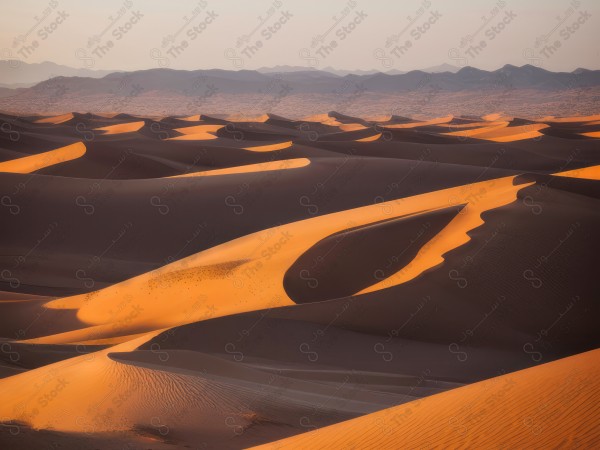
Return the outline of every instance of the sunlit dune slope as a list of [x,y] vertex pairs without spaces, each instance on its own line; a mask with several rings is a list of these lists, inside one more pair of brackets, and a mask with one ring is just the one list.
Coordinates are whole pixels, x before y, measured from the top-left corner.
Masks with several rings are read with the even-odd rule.
[[254,146],[244,147],[245,150],[256,152],[267,152],[276,151],[288,148],[292,146],[292,141],[287,141],[285,142],[258,146]]
[[372,142],[378,140],[382,135],[382,133],[378,133],[371,136],[365,138],[357,139],[356,142]]
[[425,121],[413,122],[406,123],[400,124],[396,124],[382,125],[386,128],[395,129],[404,129],[413,128],[431,125],[435,125],[444,124],[450,122],[454,117],[452,114],[447,116],[433,119]]
[[182,135],[171,138],[167,140],[213,140],[218,138],[214,133],[220,129],[224,127],[224,125],[203,125],[199,125],[187,127],[178,128],[174,129]]
[[35,121],[35,123],[41,123],[39,124],[47,123],[57,125],[55,124],[60,124],[66,122],[74,117],[75,116],[71,113],[67,113],[67,114],[58,115],[58,116],[49,117],[41,119]]
[[25,173],[30,173],[40,169],[75,159],[83,156],[86,152],[86,147],[81,141],[77,143],[46,152],[37,154],[0,163],[0,172]]
[[270,449],[330,449],[363,448],[391,449],[406,448],[597,448],[600,442],[600,349],[470,385],[297,436],[255,448]]
[[96,128],[95,131],[102,131],[106,135],[113,135],[133,132],[137,131],[143,127],[145,123],[144,121],[135,121],[137,122],[121,123],[123,124],[112,125],[104,127]]
[[208,171],[196,172],[170,177],[168,178],[177,178],[197,176],[211,176],[232,174],[245,173],[255,173],[267,171],[272,171],[292,169],[304,167],[310,165],[310,160],[307,158],[297,158],[293,159],[273,161],[232,167],[221,169],[216,169]]
[[46,304],[51,308],[78,309],[77,318],[93,327],[38,339],[36,342],[57,343],[77,342],[132,334],[191,322],[210,317],[276,306],[293,304],[283,287],[283,279],[288,268],[307,250],[327,236],[353,227],[393,218],[406,217],[455,205],[467,204],[462,213],[442,231],[433,244],[426,244],[412,262],[398,273],[364,290],[369,291],[380,289],[409,280],[443,261],[442,254],[468,241],[466,232],[482,224],[481,212],[515,201],[517,191],[527,184],[513,186],[513,177],[505,177],[349,210],[292,223],[251,234],[212,248],[96,292],[60,299]]
[[512,127],[508,127],[508,122],[502,122],[492,125],[486,125],[479,128],[468,129],[450,132],[444,134],[452,136],[472,137],[495,142],[510,142],[519,140],[530,139],[542,136],[538,131],[549,127],[545,124],[532,124]]

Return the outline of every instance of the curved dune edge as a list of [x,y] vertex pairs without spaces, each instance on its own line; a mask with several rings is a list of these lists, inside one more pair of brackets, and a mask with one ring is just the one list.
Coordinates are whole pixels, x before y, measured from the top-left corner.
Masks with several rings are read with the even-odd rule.
[[81,141],[73,144],[46,152],[0,163],[0,172],[23,173],[30,173],[40,169],[68,161],[81,157],[86,153],[86,147]]
[[218,169],[207,171],[195,172],[176,176],[166,177],[167,178],[174,178],[197,177],[212,176],[233,174],[246,173],[255,173],[269,171],[275,171],[299,168],[308,166],[311,161],[307,158],[296,158],[294,159],[282,160],[231,167],[222,169]]
[[[375,284],[356,293],[361,294],[375,291],[404,283],[413,279],[425,271],[443,262],[445,253],[471,241],[468,232],[484,224],[481,214],[485,212],[511,203],[516,200],[519,190],[534,183],[523,184],[512,186],[513,177],[495,179],[480,183],[480,190],[469,190],[465,196],[457,197],[452,195],[447,198],[448,203],[455,204],[467,203],[457,216],[439,233],[422,247],[412,261],[397,272]],[[558,176],[594,179],[600,179],[600,166],[593,166],[584,168],[552,174]]]
[[273,144],[258,146],[247,147],[243,147],[244,151],[245,150],[256,152],[267,152],[276,151],[291,147],[293,143],[291,140],[284,142]]
[[421,200],[419,208],[433,207],[443,205],[449,206],[467,203],[457,216],[433,238],[424,245],[410,263],[392,275],[356,293],[362,294],[379,290],[404,283],[415,278],[427,270],[436,266],[444,261],[443,255],[454,249],[467,243],[470,239],[468,232],[484,224],[481,214],[486,211],[504,206],[516,200],[518,191],[526,185],[513,185],[514,176],[491,180],[461,187],[462,189],[439,191],[431,193]]
[[254,449],[327,449],[360,448],[394,449],[399,448],[546,448],[570,447],[595,448],[600,441],[600,429],[597,425],[600,420],[600,349],[584,353],[462,387],[303,434],[257,447]]
[[470,241],[468,232],[484,223],[480,213],[514,202],[519,190],[534,183],[513,185],[515,175],[446,189],[315,217],[256,232],[219,245],[95,292],[53,300],[45,304],[46,308],[77,309],[77,318],[90,327],[64,333],[28,340],[33,343],[71,343],[133,334],[180,325],[223,315],[294,304],[283,287],[284,274],[302,254],[324,238],[347,229],[387,219],[405,217],[439,209],[466,204],[462,211],[439,233],[422,247],[410,263],[391,276],[365,289],[359,293],[371,292],[408,281],[443,262],[445,253]]
[[214,133],[224,127],[224,125],[199,125],[187,127],[178,128],[174,129],[182,135],[171,138],[166,139],[168,140],[213,140],[219,138]]
[[128,133],[137,131],[143,127],[145,123],[144,121],[135,121],[137,122],[132,122],[120,124],[97,128],[93,129],[96,131],[102,131],[104,135],[112,135]]
[[209,132],[204,132],[206,133],[187,134],[166,139],[166,140],[179,141],[196,141],[211,140],[218,139],[217,136]]
[[74,117],[73,113],[67,113],[61,115],[50,117],[45,118],[34,121],[34,123],[41,124],[47,123],[56,125],[59,124],[63,123],[74,118]]
[[426,121],[412,122],[400,124],[394,124],[384,125],[380,124],[380,126],[385,128],[392,129],[406,129],[419,127],[431,125],[435,125],[447,123],[451,121],[454,117],[453,115],[449,115],[443,117],[431,119]]
[[[21,421],[35,428],[53,428],[65,431],[109,431],[126,429],[130,426],[123,423],[123,417],[137,417],[142,411],[127,409],[128,401],[115,403],[115,399],[135,400],[141,384],[158,380],[143,376],[145,371],[130,371],[127,367],[113,361],[107,356],[109,352],[130,352],[162,332],[158,330],[115,346],[89,354],[84,354],[0,380],[0,388],[3,393],[3,400],[0,405],[0,416],[5,420],[16,420]],[[101,406],[109,407],[120,403],[126,410],[120,410],[119,415],[111,420],[98,420],[98,412]],[[160,387],[159,383],[154,385],[154,396]],[[103,401],[112,396],[110,402],[103,406]]]
[[210,132],[215,132],[226,126],[222,125],[202,124],[204,125],[198,125],[186,127],[179,128],[175,128],[174,130],[184,135],[198,134]]
[[250,122],[266,122],[269,118],[268,114],[264,114],[247,116],[242,114],[235,114],[227,116],[227,120],[231,122],[239,123]]
[[349,124],[339,124],[338,128],[343,131],[353,131],[362,130],[367,128],[365,125],[357,123],[351,123]]
[[372,142],[378,140],[382,135],[382,133],[378,133],[376,134],[368,137],[355,140],[355,142]]
[[[468,137],[474,137],[481,138],[480,135],[485,135],[494,131],[499,130],[508,126],[509,122],[503,122],[495,124],[491,123],[481,126],[476,126],[475,128],[463,129],[446,133],[441,134],[449,136]],[[462,126],[453,126],[450,128],[460,128],[458,127],[465,128]]]
[[[403,217],[471,202],[470,214],[459,214],[460,223],[452,225],[463,234],[452,232],[439,239],[446,244],[432,248],[418,264],[412,263],[410,272],[404,269],[402,279],[395,275],[370,288],[374,290],[384,288],[391,282],[396,283],[414,277],[444,260],[437,254],[467,242],[466,230],[481,224],[479,212],[486,208],[497,207],[514,200],[517,191],[527,184],[513,186],[513,176],[442,190],[316,217],[264,230],[244,236],[95,292],[54,300],[45,304],[47,308],[77,309],[77,318],[90,326],[87,328],[30,340],[39,343],[68,343],[109,338],[174,326],[224,315],[278,306],[293,305],[283,286],[284,274],[302,254],[324,238],[347,229],[388,219]],[[492,201],[480,200],[488,193]]]
[[537,124],[533,124],[511,127],[499,127],[477,135],[476,138],[495,142],[511,142],[519,140],[531,139],[544,136],[538,131],[550,127],[546,124],[541,123]]

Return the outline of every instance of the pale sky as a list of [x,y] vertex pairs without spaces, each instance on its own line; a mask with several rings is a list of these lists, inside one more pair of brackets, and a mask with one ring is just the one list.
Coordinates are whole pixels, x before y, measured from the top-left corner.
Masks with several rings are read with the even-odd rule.
[[413,70],[446,63],[459,66],[466,65],[491,70],[508,63],[516,65],[533,64],[553,71],[570,71],[578,67],[600,69],[600,2],[596,0],[463,0],[459,1],[437,0],[330,0],[326,1],[300,0],[219,1],[215,0],[172,1],[162,0],[20,0],[4,2],[0,23],[0,41],[1,59],[15,58],[27,62],[50,61],[78,68],[129,70],[163,67],[179,69],[254,69],[265,66],[288,65],[323,68],[329,66],[339,69]]

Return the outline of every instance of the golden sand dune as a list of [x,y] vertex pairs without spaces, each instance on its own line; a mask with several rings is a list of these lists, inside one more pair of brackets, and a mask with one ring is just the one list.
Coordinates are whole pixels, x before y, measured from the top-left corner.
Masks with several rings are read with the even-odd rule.
[[400,124],[380,125],[383,127],[391,129],[407,129],[425,126],[434,125],[444,124],[450,122],[454,117],[452,114],[447,116],[433,119],[425,121],[413,122]]
[[170,178],[176,178],[202,176],[210,176],[234,174],[284,170],[304,167],[310,165],[310,160],[307,158],[295,158],[295,159],[272,161],[261,163],[238,166],[221,169],[216,169],[208,171],[204,171],[191,173],[169,177]]
[[72,160],[80,157],[86,153],[86,147],[81,141],[77,143],[46,152],[0,163],[0,172],[25,173],[30,173],[46,167]]
[[324,449],[375,448],[379,449],[418,448],[597,448],[600,444],[600,350],[589,352],[473,384],[293,437],[255,448],[268,449]]
[[66,114],[59,115],[57,116],[49,117],[37,120],[33,123],[38,123],[42,124],[45,123],[54,124],[54,125],[63,123],[73,118],[74,117],[73,113],[68,113]]
[[590,137],[595,138],[600,138],[600,131],[597,131],[593,132],[589,132],[581,133],[582,136]]
[[377,133],[372,136],[367,137],[359,139],[358,139],[354,142],[372,142],[378,140],[382,135],[382,133]]
[[484,132],[476,134],[475,138],[498,142],[511,142],[519,140],[532,139],[543,135],[538,131],[549,127],[548,125],[540,123],[511,127],[504,127],[500,126]]
[[224,127],[224,125],[198,125],[194,126],[177,128],[175,130],[183,135],[167,139],[168,140],[213,140],[218,138],[214,133],[220,129]]
[[211,133],[215,132],[224,127],[224,125],[203,125],[198,125],[186,127],[178,128],[174,130],[184,135],[196,134],[205,133],[211,132]]
[[342,124],[338,126],[340,130],[345,131],[353,131],[360,130],[368,128],[362,124],[356,123],[351,123],[349,124]]
[[122,336],[179,325],[211,317],[277,306],[294,304],[283,288],[283,278],[290,266],[307,250],[326,237],[347,229],[388,219],[406,217],[455,205],[469,204],[460,215],[451,222],[433,242],[426,245],[405,269],[365,290],[372,291],[407,281],[443,261],[442,254],[468,241],[466,232],[482,224],[480,215],[483,211],[501,206],[515,200],[517,192],[527,184],[513,186],[513,176],[414,196],[317,217],[268,229],[233,240],[96,292],[55,300],[46,305],[51,308],[77,309],[77,317],[91,327],[32,340],[41,343],[68,343]]
[[102,131],[106,135],[113,135],[118,134],[129,133],[137,131],[143,127],[145,123],[144,121],[135,121],[137,122],[132,122],[114,125],[107,126],[105,127],[95,128],[95,131]]
[[[467,137],[474,137],[479,138],[483,135],[488,136],[494,131],[499,130],[508,126],[509,122],[490,122],[488,123],[479,124],[457,125],[453,125],[449,128],[453,129],[460,128],[466,128],[442,134],[450,136]],[[476,125],[472,128],[467,128],[472,125]]]
[[286,141],[280,143],[272,144],[257,146],[244,147],[242,148],[249,151],[258,152],[267,152],[276,151],[288,148],[292,146],[293,142],[291,141]]
[[600,165],[594,166],[577,169],[572,170],[559,173],[555,174],[557,176],[567,177],[588,179],[595,180],[600,180]]
[[270,117],[266,114],[252,115],[234,114],[227,116],[227,120],[231,122],[241,123],[248,122],[266,122]]

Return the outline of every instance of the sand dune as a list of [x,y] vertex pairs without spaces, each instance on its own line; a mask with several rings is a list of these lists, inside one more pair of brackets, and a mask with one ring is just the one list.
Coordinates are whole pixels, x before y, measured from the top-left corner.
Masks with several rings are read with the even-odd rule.
[[600,351],[596,350],[551,363],[474,384],[336,425],[256,448],[291,449],[322,449],[358,447],[383,449],[437,447],[531,447],[544,448],[574,445],[592,448],[600,444],[600,431],[597,426],[600,415],[599,403],[600,397]]
[[49,117],[41,119],[35,121],[35,123],[45,123],[54,124],[54,125],[63,123],[73,119],[74,115],[71,113],[66,113],[68,114],[64,114],[56,116]]
[[448,116],[430,120],[398,115],[368,118],[335,112],[299,120],[276,115],[209,115],[150,117],[74,113],[48,119],[0,115],[5,125],[0,137],[0,330],[1,448],[38,448],[49,440],[64,448],[245,448],[262,444],[314,447],[478,447],[595,446],[597,355],[600,340],[595,272],[600,242],[600,157],[597,140],[581,134],[598,132],[597,117],[538,120],[497,114]]
[[86,153],[86,146],[81,142],[80,142],[53,150],[0,163],[0,172],[23,173],[30,173],[46,167],[52,166],[79,158]]
[[304,167],[310,164],[310,160],[306,158],[296,158],[287,160],[273,161],[242,166],[232,167],[224,169],[216,169],[207,171],[197,172],[174,176],[169,178],[178,178],[194,176],[211,176],[244,173],[252,173],[268,171],[272,171],[292,169]]
[[140,130],[144,126],[145,122],[143,121],[135,121],[137,122],[132,122],[114,125],[104,127],[96,128],[95,131],[99,131],[104,132],[105,135],[113,135],[118,134],[129,133],[134,132]]
[[292,141],[285,142],[258,146],[242,147],[246,150],[257,152],[269,152],[281,150],[288,148],[292,146]]
[[[350,210],[284,225],[248,235],[218,246],[97,292],[56,300],[47,304],[48,308],[76,309],[79,320],[89,324],[89,328],[32,340],[39,343],[68,343],[122,336],[192,322],[207,316],[216,316],[294,303],[285,292],[282,282],[286,271],[301,254],[329,235],[350,228],[390,218],[407,216],[467,203],[467,212],[451,223],[449,232],[439,234],[438,238],[398,273],[361,291],[370,292],[408,281],[443,261],[442,254],[468,241],[466,232],[483,223],[480,217],[482,211],[501,206],[516,199],[516,193],[526,185],[513,186],[513,176],[415,196],[380,204]],[[160,300],[167,296],[175,299],[170,304]],[[224,295],[232,300],[224,303],[217,300]],[[241,289],[245,294],[242,298],[238,295]]]
[[365,138],[357,139],[356,142],[372,142],[377,140],[381,138],[382,134],[383,133],[377,133],[372,136],[367,137]]
[[449,122],[455,117],[452,115],[448,115],[448,116],[432,119],[424,121],[415,122],[400,124],[395,124],[385,125],[385,128],[398,129],[414,128],[427,126],[431,125],[435,125],[444,124]]

